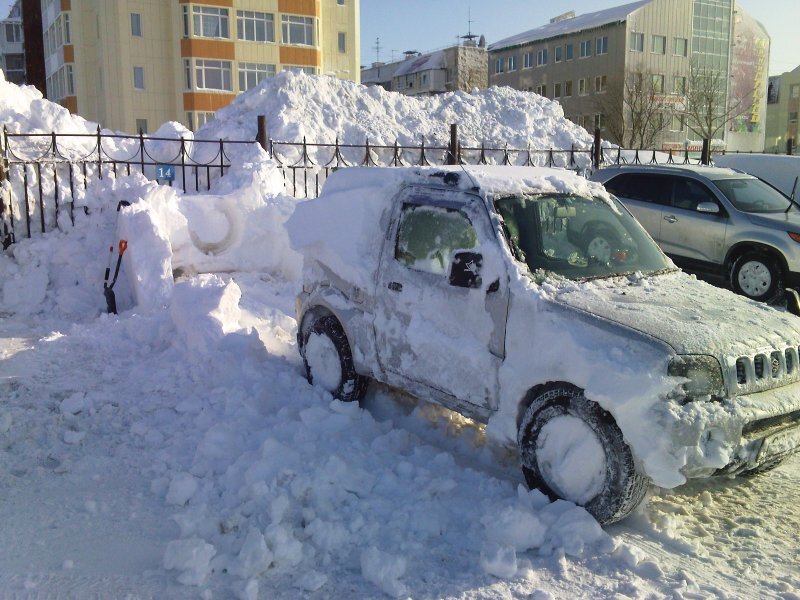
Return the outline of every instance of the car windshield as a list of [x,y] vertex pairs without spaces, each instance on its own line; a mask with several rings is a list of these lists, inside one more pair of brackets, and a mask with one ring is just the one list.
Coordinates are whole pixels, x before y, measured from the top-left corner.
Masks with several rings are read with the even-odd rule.
[[790,207],[791,201],[780,192],[760,179],[752,178],[741,179],[726,179],[714,180],[715,184],[731,203],[740,211],[748,213],[761,213],[784,212]]
[[495,198],[495,205],[503,221],[505,232],[513,254],[533,272],[540,270],[551,272],[570,279],[582,279],[608,277],[637,272],[652,273],[669,269],[671,265],[655,243],[628,212],[617,203],[617,211],[604,201],[566,194],[550,195],[518,195]]

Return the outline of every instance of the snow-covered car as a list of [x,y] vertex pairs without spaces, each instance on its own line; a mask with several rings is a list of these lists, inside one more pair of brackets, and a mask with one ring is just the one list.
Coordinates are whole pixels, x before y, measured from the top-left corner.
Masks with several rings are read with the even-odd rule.
[[[706,284],[676,269],[628,211],[599,185],[567,171],[521,167],[448,167],[444,168],[349,168],[333,173],[318,199],[300,203],[287,224],[293,247],[304,254],[303,288],[297,299],[298,341],[309,381],[345,401],[363,398],[368,379],[380,381],[484,422],[491,438],[518,446],[522,470],[529,486],[582,505],[603,524],[623,518],[641,503],[650,484],[673,488],[689,478],[764,471],[776,465],[800,446],[800,319]],[[610,230],[618,241],[612,249],[602,242]]]

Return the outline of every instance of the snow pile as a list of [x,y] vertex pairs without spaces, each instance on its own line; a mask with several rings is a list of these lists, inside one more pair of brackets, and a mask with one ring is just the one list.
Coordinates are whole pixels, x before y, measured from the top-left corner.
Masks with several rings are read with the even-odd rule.
[[[419,98],[386,91],[378,86],[369,87],[329,77],[282,72],[265,80],[257,87],[239,96],[228,106],[217,112],[216,119],[198,130],[197,137],[204,139],[254,139],[257,132],[257,115],[266,115],[269,139],[299,143],[304,137],[309,142],[353,144],[393,145],[396,141],[401,145],[419,145],[423,137],[428,145],[446,145],[451,123],[457,123],[461,145],[475,147],[485,142],[488,147],[547,149],[589,148],[593,140],[586,130],[567,120],[559,104],[536,94],[496,87],[471,93],[457,92]],[[363,161],[363,150],[342,149],[347,161]],[[331,149],[322,149],[312,157],[324,164],[331,158]]]

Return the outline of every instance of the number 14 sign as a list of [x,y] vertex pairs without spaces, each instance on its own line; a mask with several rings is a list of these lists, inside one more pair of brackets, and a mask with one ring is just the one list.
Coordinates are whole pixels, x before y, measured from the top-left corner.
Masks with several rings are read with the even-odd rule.
[[175,178],[175,167],[172,165],[158,165],[156,168],[156,179],[160,180],[173,181]]

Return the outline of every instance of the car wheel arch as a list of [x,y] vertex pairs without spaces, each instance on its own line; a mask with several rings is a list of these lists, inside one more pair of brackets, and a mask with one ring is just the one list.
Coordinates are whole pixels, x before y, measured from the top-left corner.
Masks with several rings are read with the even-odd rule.
[[773,246],[759,242],[749,241],[744,241],[736,244],[729,249],[724,263],[727,274],[730,275],[730,272],[736,260],[748,252],[760,252],[774,259],[782,274],[785,275],[789,270],[787,260],[781,251]]

